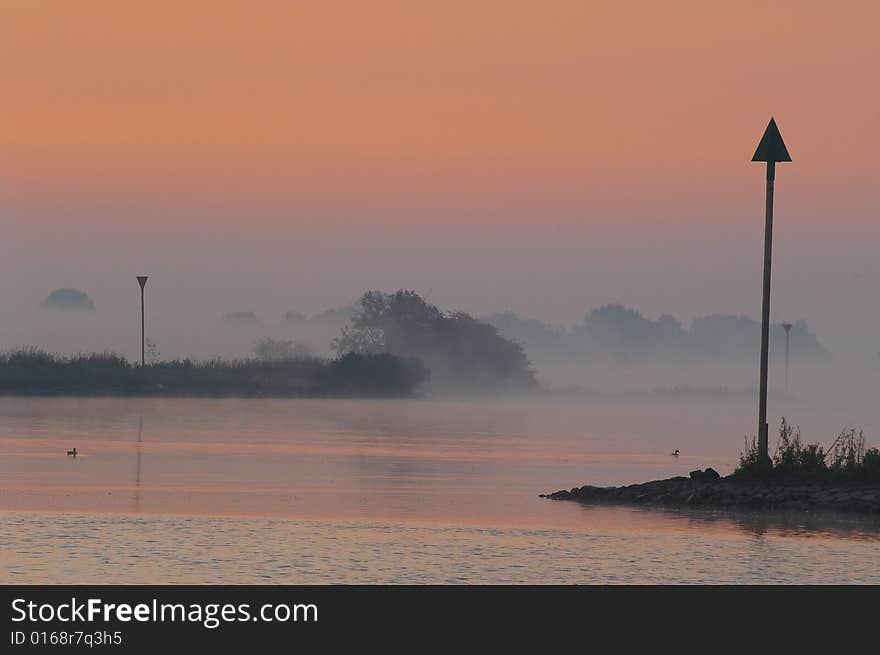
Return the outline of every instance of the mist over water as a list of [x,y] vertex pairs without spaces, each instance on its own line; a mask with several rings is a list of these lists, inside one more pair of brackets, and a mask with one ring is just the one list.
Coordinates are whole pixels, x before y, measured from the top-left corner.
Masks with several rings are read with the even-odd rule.
[[[710,403],[727,395],[751,399],[757,395],[758,350],[699,357],[673,352],[660,356],[627,353],[626,348],[611,348],[598,354],[577,342],[556,349],[507,332],[502,325],[501,334],[521,341],[544,390],[569,395],[602,396],[633,393],[666,396],[692,395]],[[194,357],[198,359],[254,357],[254,346],[264,337],[297,342],[319,356],[333,357],[332,343],[351,317],[351,305],[344,305],[327,316],[320,312],[297,320],[286,320],[281,312],[257,314],[257,321],[232,321],[219,315],[190,320],[182,318],[174,327],[151,303],[148,284],[148,340],[155,344],[159,358]],[[776,402],[792,408],[795,422],[800,405],[826,409],[848,408],[853,411],[852,425],[860,409],[873,405],[880,382],[880,358],[831,348],[821,334],[817,335],[820,344],[827,349],[827,357],[804,356],[794,347],[790,355],[788,391],[784,389],[785,365],[783,341],[773,339],[770,361],[771,412]],[[51,311],[36,307],[5,316],[1,330],[6,348],[31,345],[53,352],[70,353],[114,351],[135,359],[139,358],[139,307],[134,302],[129,313],[100,307],[94,312]],[[864,425],[870,438],[872,425]]]
[[[732,473],[744,444],[756,431],[757,350],[753,323],[729,309],[725,325],[746,325],[706,339],[686,317],[628,307],[623,323],[590,323],[590,304],[569,322],[542,319],[537,336],[528,334],[530,313],[505,322],[477,302],[471,312],[522,344],[541,386],[532,392],[474,394],[453,385],[406,400],[222,400],[119,398],[0,398],[0,507],[7,530],[3,547],[4,581],[15,582],[647,582],[877,582],[879,525],[865,517],[760,515],[591,508],[541,499],[538,494],[585,484],[620,485],[679,475],[711,466],[724,475]],[[174,289],[158,275],[147,284],[147,336],[162,358],[253,357],[255,344],[266,337],[298,344],[319,356],[334,357],[333,341],[349,323],[356,294],[308,309],[272,293]],[[843,347],[813,321],[795,331],[786,390],[784,355],[778,324],[771,342],[769,418],[774,426],[783,415],[801,429],[803,441],[828,445],[843,428],[863,429],[869,446],[878,445],[880,422],[876,401],[880,367],[866,345]],[[135,360],[139,349],[139,297],[135,288],[88,286],[94,311],[52,311],[28,300],[0,321],[0,344],[11,347],[28,344],[63,353],[117,351]],[[80,453],[75,460],[64,455],[74,445]],[[64,560],[64,572],[48,564]],[[839,566],[826,564],[830,552]]]

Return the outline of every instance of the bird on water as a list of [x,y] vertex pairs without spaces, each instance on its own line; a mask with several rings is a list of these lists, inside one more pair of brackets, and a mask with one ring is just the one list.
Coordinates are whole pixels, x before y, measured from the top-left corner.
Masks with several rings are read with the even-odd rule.
[[73,456],[74,458],[78,455],[77,450],[75,446],[72,450],[68,450],[67,453],[68,456]]

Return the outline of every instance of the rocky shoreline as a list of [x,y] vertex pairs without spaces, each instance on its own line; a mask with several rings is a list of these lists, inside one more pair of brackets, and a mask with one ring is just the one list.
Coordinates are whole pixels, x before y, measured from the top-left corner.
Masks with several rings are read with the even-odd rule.
[[690,477],[678,477],[618,487],[600,487],[588,485],[541,495],[552,500],[573,500],[588,504],[610,504],[671,507],[699,507],[713,509],[746,509],[757,510],[850,512],[880,514],[880,483],[848,480],[789,478],[762,478],[722,477],[711,468],[691,472]]

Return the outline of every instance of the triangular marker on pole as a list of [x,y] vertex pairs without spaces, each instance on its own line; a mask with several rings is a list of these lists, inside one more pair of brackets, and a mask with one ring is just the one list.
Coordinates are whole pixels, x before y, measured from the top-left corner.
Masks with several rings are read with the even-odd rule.
[[761,139],[753,156],[752,161],[775,162],[788,162],[792,161],[790,156],[784,143],[774,118],[771,119]]

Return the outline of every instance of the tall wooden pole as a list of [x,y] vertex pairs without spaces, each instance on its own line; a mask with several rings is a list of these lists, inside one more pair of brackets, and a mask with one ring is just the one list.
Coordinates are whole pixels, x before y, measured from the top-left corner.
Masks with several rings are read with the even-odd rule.
[[767,420],[768,367],[770,314],[773,211],[774,204],[775,162],[791,162],[790,157],[774,119],[772,117],[751,160],[767,162],[763,277],[762,316],[759,385],[758,435],[759,457],[763,464],[769,463],[768,438],[769,429]]
[[768,450],[767,398],[768,376],[769,335],[771,278],[772,252],[773,205],[775,174],[775,161],[767,161],[766,192],[763,282],[761,339],[759,394],[758,441],[759,455],[763,461],[769,458]]

